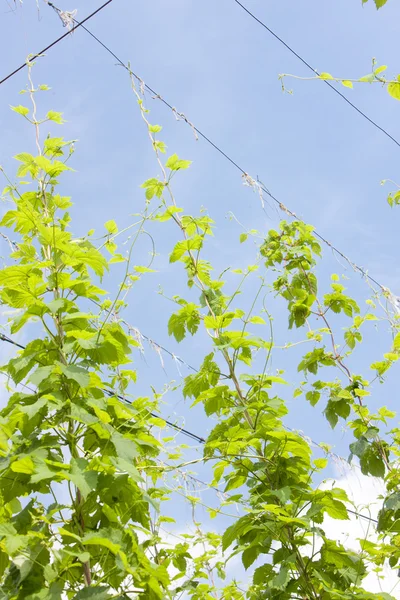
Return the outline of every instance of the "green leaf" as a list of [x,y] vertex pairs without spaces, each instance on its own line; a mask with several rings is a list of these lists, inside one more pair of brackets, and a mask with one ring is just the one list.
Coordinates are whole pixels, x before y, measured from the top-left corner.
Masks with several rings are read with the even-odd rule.
[[182,212],[183,210],[182,208],[175,206],[168,206],[164,212],[165,213],[160,213],[156,215],[155,220],[162,222],[170,220],[175,213]]
[[387,0],[374,0],[375,2],[376,8],[378,9],[382,7],[386,4]]
[[384,478],[385,474],[385,465],[376,446],[370,445],[360,458],[360,462],[361,470],[364,475],[371,475],[375,477]]
[[182,169],[187,169],[193,161],[178,159],[180,158],[176,155],[178,154],[174,154],[168,158],[165,164],[166,167],[174,171],[175,171]]
[[341,520],[348,520],[349,518],[346,507],[343,503],[338,500],[332,498],[326,497],[323,502],[324,510],[331,518]]
[[168,322],[168,334],[173,335],[178,342],[185,338],[186,331],[194,335],[198,329],[200,322],[200,315],[197,304],[192,303],[188,303],[181,309],[172,315],[171,316]]
[[137,446],[133,439],[131,440],[118,432],[112,432],[111,440],[114,446],[118,459],[121,459],[125,461],[131,461],[138,456],[138,451]]
[[342,80],[341,82],[344,87],[350,88],[352,89],[353,87],[353,83],[349,80]]
[[58,298],[47,303],[47,306],[50,311],[53,315],[57,314],[60,310],[66,307],[66,300],[63,298]]
[[326,458],[319,458],[314,460],[314,464],[316,468],[320,470],[325,469],[328,464],[328,459]]
[[361,82],[367,82],[371,83],[373,82],[375,78],[375,74],[373,73],[371,73],[359,78],[360,83]]
[[186,252],[200,250],[203,244],[203,236],[197,235],[189,239],[179,241],[175,246],[170,256],[170,263],[176,262],[182,258]]
[[356,336],[355,334],[360,332],[355,332],[352,330],[348,330],[347,332],[346,330],[344,337],[347,344],[352,351],[355,347],[356,343]]
[[266,324],[265,320],[262,317],[258,316],[253,316],[249,321],[250,323],[264,325]]
[[46,116],[47,119],[59,124],[63,124],[65,122],[62,116],[62,113],[53,111],[49,111]]
[[25,457],[19,459],[11,463],[11,470],[14,472],[18,473],[31,474],[35,472],[35,466],[32,460],[29,456],[25,456]]
[[114,220],[110,220],[105,223],[105,227],[107,231],[111,234],[114,234],[118,232],[118,228],[116,223]]
[[321,74],[320,72],[319,78],[325,80],[332,80],[334,79],[332,75],[328,73],[324,72],[322,72]]
[[11,106],[11,109],[15,112],[22,115],[22,116],[26,116],[29,112],[29,108],[19,105],[17,106]]
[[253,564],[258,557],[260,553],[260,548],[257,546],[253,545],[248,548],[246,548],[242,554],[242,563],[243,565],[246,570]]
[[241,243],[245,242],[248,238],[248,234],[244,233],[240,234],[240,243]]
[[289,567],[285,566],[282,566],[279,573],[276,577],[274,577],[271,583],[271,586],[275,589],[284,590],[287,586],[291,577]]
[[152,273],[156,272],[156,270],[143,266],[135,266],[133,267],[135,271],[142,274],[145,273]]
[[242,486],[246,483],[247,479],[247,475],[236,475],[234,476],[229,478],[229,479],[226,486],[224,491],[226,492],[231,490],[236,489]]
[[151,200],[155,196],[161,198],[165,186],[164,182],[161,181],[155,178],[152,178],[145,181],[145,182],[140,186],[146,190],[145,195],[147,200]]
[[80,491],[84,499],[88,496],[90,492],[96,489],[98,474],[95,472],[86,470],[88,465],[88,461],[83,458],[73,459],[72,457],[71,462],[71,469],[69,473],[69,478]]
[[41,382],[45,380],[50,376],[54,369],[54,368],[51,364],[50,366],[40,367],[38,367],[34,373],[29,377],[29,382],[36,386],[40,386]]
[[111,551],[115,555],[119,554],[120,549],[120,545],[112,541],[109,537],[105,535],[107,532],[103,530],[99,530],[98,532],[90,532],[84,535],[81,541],[83,545],[91,545],[100,546],[106,548]]
[[238,537],[240,533],[242,527],[241,520],[237,521],[226,529],[222,537],[222,549],[225,551]]
[[367,440],[363,437],[362,437],[357,441],[349,445],[351,453],[360,458],[361,458],[367,449],[369,445]]
[[306,393],[306,399],[310,402],[311,406],[315,406],[318,402],[321,396],[320,392],[316,391],[310,391]]
[[389,418],[394,418],[396,415],[396,413],[390,410],[385,406],[382,406],[378,411],[379,415],[384,419]]
[[144,480],[138,471],[131,462],[122,458],[114,459],[116,458],[111,457],[112,464],[116,467],[119,472],[126,473],[136,482],[143,482]]
[[334,410],[332,406],[327,406],[327,407],[324,412],[324,414],[330,425],[332,429],[334,429],[338,422],[338,416],[336,412]]
[[[388,93],[396,100],[400,100],[400,80],[396,82],[392,82],[388,84],[387,89]],[[399,80],[400,76],[398,76],[398,80]]]
[[235,317],[235,312],[228,312],[222,315],[212,316],[206,316],[204,319],[204,324],[207,329],[216,329],[214,330],[225,328],[229,326]]
[[155,140],[153,143],[155,149],[159,150],[160,152],[165,153],[167,148],[166,144],[163,141],[159,140]]
[[280,489],[271,490],[271,492],[270,493],[277,497],[280,501],[281,502],[285,504],[290,500],[291,494],[291,488],[287,486],[284,487]]
[[75,365],[67,365],[69,366],[60,365],[61,370],[66,377],[75,381],[82,388],[88,387],[90,383],[90,378],[89,374],[86,369]]
[[73,596],[73,600],[106,600],[110,597],[109,592],[112,593],[109,587],[102,586],[92,586],[81,589],[77,594]]
[[359,397],[366,397],[370,395],[371,393],[370,391],[358,388],[357,387],[354,391],[354,394]]

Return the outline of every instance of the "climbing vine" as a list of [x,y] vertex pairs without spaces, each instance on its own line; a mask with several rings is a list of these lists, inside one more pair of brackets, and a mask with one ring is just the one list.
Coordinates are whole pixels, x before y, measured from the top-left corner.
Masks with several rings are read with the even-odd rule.
[[[3,194],[8,204],[0,224],[2,235],[9,242],[12,253],[0,272],[1,304],[12,310],[2,342],[13,342],[22,329],[30,340],[1,369],[7,385],[7,403],[0,413],[0,598],[37,600],[129,598],[224,599],[390,600],[390,593],[371,593],[362,586],[369,571],[400,565],[400,476],[398,464],[400,430],[390,424],[395,414],[384,406],[372,413],[367,399],[400,357],[400,332],[388,291],[373,290],[365,310],[351,297],[337,274],[332,274],[330,288],[325,290],[316,273],[323,252],[311,226],[299,220],[281,222],[277,230],[242,232],[239,243],[256,242],[254,264],[243,270],[230,268],[218,275],[206,255],[210,237],[216,233],[214,219],[205,211],[189,216],[174,194],[173,178],[192,166],[190,160],[167,154],[161,126],[152,123],[140,86],[131,72],[131,85],[154,155],[157,172],[143,183],[144,209],[134,222],[120,231],[113,219],[106,222],[101,240],[94,239],[92,230],[79,239],[71,233],[70,199],[59,191],[72,174],[74,143],[43,131],[63,124],[63,115],[52,110],[40,119],[36,101],[47,85],[34,86],[29,63],[28,105],[12,107],[32,128],[37,151],[17,154],[17,183],[1,169],[8,182]],[[176,307],[168,322],[168,332],[177,342],[205,331],[210,345],[196,372],[183,379],[182,394],[195,405],[201,405],[216,424],[205,441],[200,462],[210,467],[212,479],[207,485],[224,493],[219,505],[205,506],[216,523],[222,514],[231,518],[230,526],[207,532],[198,516],[199,497],[166,484],[169,476],[178,480],[193,461],[185,461],[185,447],[172,448],[157,434],[166,424],[157,414],[160,393],[147,398],[136,395],[133,351],[141,345],[123,315],[130,293],[157,261],[153,247],[148,265],[134,265],[135,249],[153,223],[173,226],[177,236],[168,258],[175,278],[185,274],[188,297],[171,295]],[[321,485],[331,457],[330,447],[321,443],[318,456],[305,436],[285,426],[287,384],[292,384],[294,396],[322,410],[332,429],[341,421],[352,433],[350,460],[356,460],[364,475],[382,478],[386,486],[375,537],[361,539],[358,552],[327,536],[326,519],[349,521],[352,506],[344,489]],[[368,337],[371,321],[391,331],[386,354],[374,358],[368,374],[354,372],[353,356]],[[162,532],[171,520],[163,506],[179,492],[190,505],[193,529],[166,539]],[[304,346],[298,365],[301,383],[287,382],[281,354]],[[287,313],[289,342],[281,349],[274,340],[273,304]],[[122,264],[125,272],[114,298],[102,288],[115,264]],[[227,577],[227,564],[238,557],[250,575],[246,583]],[[249,306],[239,293],[245,288],[254,295]],[[292,331],[304,332],[304,341],[290,342]],[[119,248],[121,239],[130,243],[128,253]],[[272,372],[272,357],[283,366]]]

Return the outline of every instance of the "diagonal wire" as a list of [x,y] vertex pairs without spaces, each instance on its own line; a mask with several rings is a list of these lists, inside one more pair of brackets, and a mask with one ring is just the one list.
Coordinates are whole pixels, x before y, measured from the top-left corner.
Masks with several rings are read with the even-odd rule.
[[[123,67],[139,81],[155,98],[159,100],[165,105],[177,116],[188,124],[193,130],[226,159],[239,171],[246,182],[260,190],[274,201],[278,205],[280,209],[296,219],[304,223],[303,219],[299,218],[295,213],[287,207],[266,188],[262,182],[253,180],[244,169],[205,134],[191,123],[184,114],[179,112],[159,94],[147,84],[135,73],[105,44],[87,28],[82,24],[93,16],[113,0],[107,2],[81,22],[74,19],[73,20],[76,25],[71,31],[81,27],[112,56],[116,59],[119,65]],[[364,277],[376,285],[384,292],[388,291],[386,287],[368,274],[366,270],[356,264],[323,236],[314,229],[314,234],[335,253],[347,262],[354,270],[359,272]],[[29,60],[33,60],[67,36],[71,32],[68,32],[56,40],[39,53]],[[26,62],[0,81],[0,85],[25,67]],[[52,8],[59,14],[63,12],[52,3],[48,1],[48,5]]]
[[[260,19],[238,0],[232,0],[241,8],[253,19],[259,24],[284,46],[312,72],[318,76],[321,74],[315,69],[290,46]],[[323,80],[326,85],[327,85],[349,105],[370,123],[390,139],[398,146],[400,147],[400,142],[395,139],[391,134],[378,124],[352,102],[341,92],[327,80]]]
[[[113,1],[109,0],[101,6],[88,16],[81,22],[75,22],[76,24],[72,29],[58,38],[49,45],[39,52],[31,57],[28,58],[30,62],[40,57],[48,50],[57,44],[62,40],[68,36],[74,31],[80,27],[84,27],[83,23],[84,23],[90,19],[98,13],[109,4]],[[12,77],[27,66],[27,61],[21,65],[2,79],[0,81],[0,85]]]
[[[155,418],[160,418],[170,427],[195,440],[200,443],[205,444],[206,440],[202,437],[179,426],[174,423],[155,413],[150,413],[151,416]],[[24,350],[26,349],[26,347],[16,342],[4,334],[0,333],[0,340],[6,342]],[[120,400],[126,403],[130,403],[127,399],[111,390],[104,388],[103,392],[110,396],[115,396]]]
[[[222,155],[246,177],[250,176],[228,155],[200,130],[191,123],[188,120],[182,113],[177,113],[176,109],[166,101],[127,66],[98,38],[90,31],[83,24],[106,6],[113,1],[109,0],[81,22],[72,19],[77,24],[72,29],[37,54],[29,59],[34,60],[67,36],[73,31],[79,27],[81,27],[115,58],[121,66],[122,66],[139,81],[144,84],[145,88],[170,109],[181,117],[188,124],[206,141],[218,151]],[[350,264],[355,269],[382,289],[387,289],[374,279],[365,271],[354,263],[345,255],[314,230],[315,235]],[[169,426],[204,445],[207,441],[202,437],[173,423],[154,413],[149,413],[154,417],[160,418]],[[280,206],[280,208],[295,218],[300,220],[295,213],[291,211],[286,207],[275,197],[271,194],[263,184],[257,182],[258,187]],[[184,361],[165,348],[156,343],[158,347],[167,353],[173,358],[178,360],[187,366],[193,371],[198,372],[198,370],[184,362]],[[21,349],[26,348],[3,334],[0,334],[0,340],[7,342]],[[26,62],[0,81],[0,85],[9,79],[25,67],[28,64]],[[123,397],[110,390],[104,389],[103,391],[111,396],[115,396],[125,402],[129,402]],[[377,523],[376,520],[351,510],[349,512],[367,520]],[[57,12],[61,13],[60,9],[50,2],[47,4]],[[346,460],[334,453],[330,452],[328,453],[342,460]],[[310,438],[313,444],[319,447],[319,444]],[[153,341],[142,334],[141,335],[149,341]],[[346,97],[343,98],[351,104]],[[341,95],[332,85],[335,91]],[[399,145],[397,141],[391,138]]]
[[[253,180],[243,168],[230,156],[225,152],[202,131],[190,122],[184,114],[179,112],[149,85],[144,82],[141,77],[131,70],[113,51],[85,26],[80,22],[73,18],[74,23],[81,25],[83,29],[117,61],[118,65],[124,68],[140,82],[140,84],[152,94],[154,98],[159,100],[166,106],[176,115],[187,123],[194,131],[233,165],[236,169],[240,171],[245,182],[249,183],[259,189],[276,203],[282,211],[287,213],[292,217],[304,223],[303,219],[299,218],[296,213],[287,207],[276,197],[268,190],[262,182]],[[367,273],[367,271],[355,263],[323,236],[314,230],[314,235],[351,266],[353,270],[357,271],[364,277],[379,287],[382,291],[387,292],[387,288]],[[48,5],[59,14],[61,12],[52,2],[48,2]],[[336,92],[340,92],[333,87]]]
[[[206,443],[206,439],[202,437],[184,428],[183,428],[155,413],[150,413],[151,417],[160,418],[170,427],[176,430],[190,438],[202,444]],[[16,342],[4,334],[0,333],[0,340],[4,341],[17,347],[22,349],[26,349],[26,347]],[[115,393],[114,391],[103,388],[103,392],[111,397],[115,397],[124,402],[130,404],[129,400],[121,395]],[[368,520],[377,524],[377,520],[352,510],[348,509],[349,512],[361,518]],[[342,460],[346,460],[335,453],[329,452],[329,454],[334,456]],[[319,444],[310,438],[315,445],[319,446]],[[222,491],[217,488],[212,488],[220,493]],[[294,430],[287,427],[289,431],[296,431]],[[196,477],[191,476],[192,479],[196,480]]]

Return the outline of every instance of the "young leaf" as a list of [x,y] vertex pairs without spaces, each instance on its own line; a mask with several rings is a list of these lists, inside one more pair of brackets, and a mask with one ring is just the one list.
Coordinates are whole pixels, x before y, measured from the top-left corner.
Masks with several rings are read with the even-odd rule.
[[11,106],[11,109],[15,112],[22,115],[22,116],[26,116],[29,112],[29,108],[19,105],[17,106]]
[[394,99],[399,100],[400,100],[400,74],[397,79],[398,79],[398,81],[389,83],[387,87],[388,92]]
[[118,228],[116,223],[114,220],[110,220],[105,223],[105,227],[107,231],[111,234],[114,234],[118,232]]
[[182,169],[187,169],[193,161],[178,159],[180,158],[176,155],[178,154],[174,154],[168,158],[165,165],[168,168],[174,171],[176,171]]

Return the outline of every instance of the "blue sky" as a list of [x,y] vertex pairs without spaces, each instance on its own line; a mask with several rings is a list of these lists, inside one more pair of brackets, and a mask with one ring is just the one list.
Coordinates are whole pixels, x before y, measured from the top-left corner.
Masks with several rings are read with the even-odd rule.
[[[88,23],[88,27],[153,88],[187,117],[254,177],[258,176],[272,193],[394,293],[400,295],[400,269],[397,258],[398,213],[386,204],[387,189],[380,186],[381,179],[398,180],[399,147],[359,116],[321,81],[286,80],[294,94],[282,94],[278,74],[283,73],[310,76],[305,67],[231,0],[150,0],[143,2],[115,0]],[[42,96],[41,110],[61,110],[68,122],[58,131],[67,139],[79,139],[73,161],[76,173],[64,179],[63,192],[73,197],[73,231],[80,236],[93,227],[100,236],[104,222],[112,218],[122,227],[133,221],[132,214],[143,209],[144,195],[139,186],[146,179],[159,173],[125,71],[81,29],[40,58],[34,70],[34,82],[50,84],[52,91]],[[377,13],[372,0],[362,8],[359,0],[337,0],[331,3],[247,0],[245,4],[316,68],[339,76],[355,78],[370,72],[371,57],[388,66],[388,76],[397,75],[399,5],[393,0]],[[159,102],[147,96],[152,121],[163,125],[162,139],[167,143],[169,152],[194,161],[190,170],[176,177],[175,191],[178,203],[189,213],[197,213],[203,205],[217,223],[217,235],[205,251],[221,272],[227,266],[244,267],[254,261],[254,246],[237,243],[241,229],[227,217],[230,210],[246,228],[256,228],[264,234],[280,220],[272,203],[263,214],[257,194],[243,185],[239,172],[202,140],[196,141],[191,130]],[[167,261],[179,233],[164,225],[153,230],[158,255],[154,264],[159,273],[144,278],[133,290],[125,318],[137,328],[196,367],[210,348],[204,335],[178,345],[167,333],[167,322],[174,306],[157,294],[159,283],[168,296],[178,293],[187,296],[183,270]],[[0,7],[1,78],[64,31],[55,13],[40,0],[39,18],[35,1],[2,0]],[[24,70],[0,87],[0,122],[2,134],[0,162],[9,173],[15,168],[10,157],[18,152],[33,150],[34,138],[23,120],[9,111],[9,105],[24,101],[17,93],[27,84]],[[339,426],[333,433],[317,408],[311,409],[302,398],[292,401],[292,388],[284,392],[292,411],[287,424],[302,430],[314,439],[331,443],[337,453],[347,455],[350,436]],[[394,136],[400,138],[399,104],[378,86],[364,84],[344,93]],[[137,395],[148,393],[150,384],[160,389],[166,381],[180,379],[175,363],[164,354],[165,373],[155,352],[145,344],[145,361],[138,355],[136,359],[139,376]],[[166,395],[162,414],[179,416],[188,428],[203,436],[212,426],[199,408],[190,412],[179,391]],[[324,260],[317,270],[326,284],[332,272],[347,273],[351,292],[362,302],[370,291],[360,276],[341,266],[324,247]],[[390,340],[384,326],[377,334],[372,327],[354,365],[355,370],[379,358]],[[371,404],[396,406],[396,367],[384,387],[377,385]],[[92,0],[58,0],[62,10],[78,9],[77,19],[82,19],[101,4]],[[296,353],[275,356],[272,367],[286,369],[289,380],[294,374]],[[272,301],[278,338],[285,341],[286,312]],[[143,239],[134,264],[143,264],[148,257],[149,244]],[[117,287],[118,269],[105,284],[112,292]],[[243,297],[246,303],[256,288],[251,288]]]

